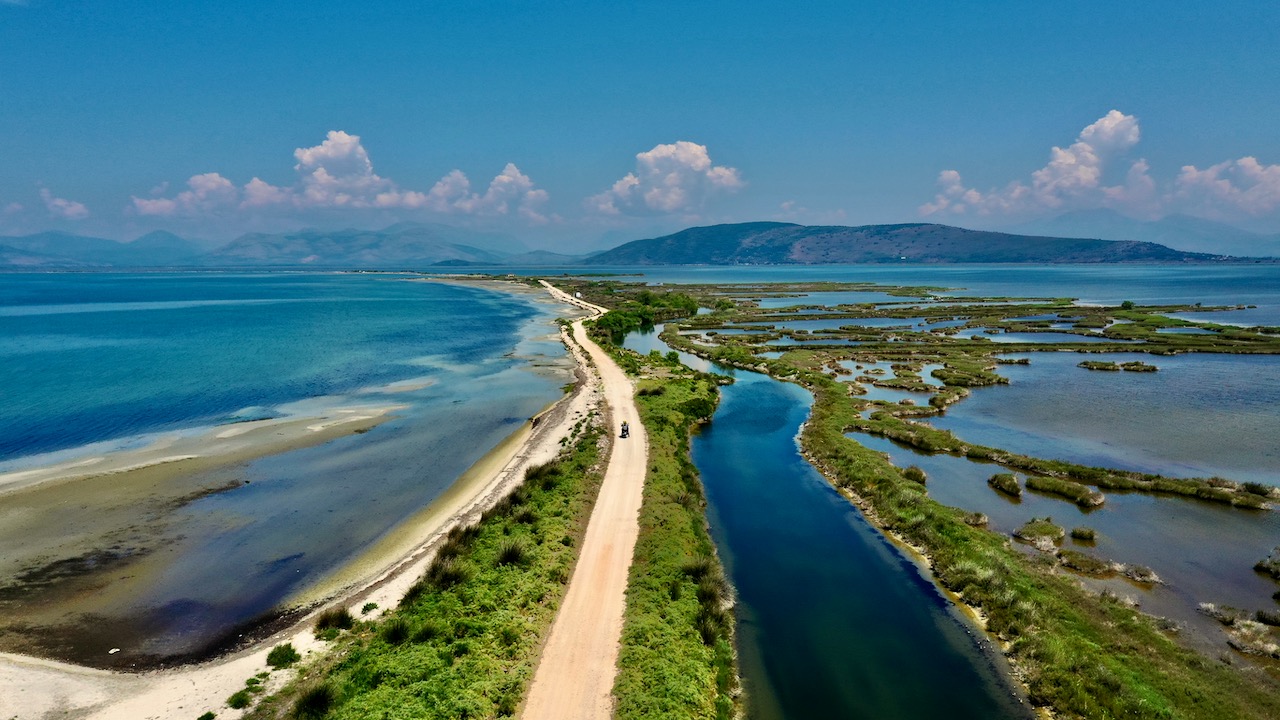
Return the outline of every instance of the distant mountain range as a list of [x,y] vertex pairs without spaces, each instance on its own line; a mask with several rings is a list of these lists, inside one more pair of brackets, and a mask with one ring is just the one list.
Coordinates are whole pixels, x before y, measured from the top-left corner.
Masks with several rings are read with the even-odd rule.
[[250,233],[213,249],[166,232],[154,232],[128,242],[50,232],[18,237],[0,237],[0,266],[13,268],[268,267],[308,267],[366,269],[422,269],[434,266],[505,265],[566,265],[582,260],[578,257],[542,251],[531,251],[517,240],[505,235],[475,232],[446,225],[415,223],[400,223],[378,231],[353,230],[323,231],[311,229],[279,234]]
[[1063,237],[1082,237],[1117,240],[1154,242],[1177,250],[1248,257],[1280,257],[1280,234],[1269,235],[1254,233],[1214,221],[1183,215],[1172,215],[1153,221],[1135,220],[1108,209],[1069,212],[1055,217],[1021,224],[1003,229],[1014,233]]
[[634,241],[586,259],[587,264],[628,265],[687,264],[819,264],[852,263],[1052,263],[1169,262],[1206,262],[1228,259],[1218,255],[1185,252],[1148,242],[1030,236],[986,231],[978,231],[936,224],[906,224],[857,226],[806,226],[772,221],[690,228],[664,237]]
[[47,232],[18,237],[0,237],[0,266],[34,267],[155,266],[192,265],[207,251],[207,247],[168,232],[156,231],[142,236],[129,243],[57,232]]
[[[16,237],[0,237],[0,268],[278,267],[423,270],[438,267],[701,264],[946,263],[1018,262],[1023,263],[1191,262],[1230,261],[1220,253],[1189,252],[1148,241],[1068,238],[972,230],[936,224],[845,226],[807,226],[771,221],[690,228],[667,236],[629,242],[607,251],[586,257],[530,250],[511,237],[435,224],[401,223],[379,230],[301,231],[275,234],[249,233],[218,247],[159,231],[125,242],[53,232]],[[1186,218],[1158,226],[1171,233],[1176,226],[1189,236],[1202,221]],[[1239,239],[1240,249],[1253,249],[1263,236]],[[1099,216],[1098,222],[1118,220]]]

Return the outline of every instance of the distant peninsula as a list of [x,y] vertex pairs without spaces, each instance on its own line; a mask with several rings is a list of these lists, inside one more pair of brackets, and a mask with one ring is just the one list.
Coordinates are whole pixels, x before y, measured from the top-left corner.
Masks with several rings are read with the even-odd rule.
[[1032,236],[973,230],[938,224],[917,223],[855,226],[808,226],[778,222],[755,222],[690,228],[662,237],[633,241],[585,259],[591,265],[647,265],[692,264],[727,265],[891,263],[1007,263],[1238,262],[1246,258],[1180,251],[1150,242]]

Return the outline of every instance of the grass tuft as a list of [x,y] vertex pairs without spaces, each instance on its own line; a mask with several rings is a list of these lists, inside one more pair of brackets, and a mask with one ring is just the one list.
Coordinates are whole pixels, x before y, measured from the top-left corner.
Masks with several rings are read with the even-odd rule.
[[457,557],[437,557],[428,570],[426,576],[429,583],[438,589],[447,589],[464,582],[471,577],[472,573],[469,565]]
[[501,566],[504,565],[524,565],[529,558],[529,552],[523,541],[516,539],[510,539],[502,541],[498,548],[496,563]]
[[380,633],[383,640],[390,645],[398,645],[406,642],[409,638],[411,633],[409,623],[402,617],[395,617],[382,624]]
[[1096,531],[1091,528],[1081,526],[1073,528],[1071,532],[1071,537],[1075,540],[1083,542],[1094,542],[1096,539]]
[[243,709],[247,707],[251,704],[253,697],[248,689],[241,689],[229,696],[226,703],[231,709]]
[[315,628],[317,632],[331,629],[342,630],[348,630],[352,628],[354,624],[354,619],[346,607],[335,607],[324,611],[318,617],[315,624]]
[[902,475],[908,480],[922,485],[926,484],[927,476],[923,470],[917,466],[913,465],[903,470]]
[[269,653],[266,660],[268,665],[276,669],[281,669],[289,667],[300,659],[300,655],[290,642],[275,646]]
[[328,714],[336,700],[336,694],[331,685],[326,682],[322,682],[304,689],[299,696],[294,708],[295,717],[307,720],[318,720]]

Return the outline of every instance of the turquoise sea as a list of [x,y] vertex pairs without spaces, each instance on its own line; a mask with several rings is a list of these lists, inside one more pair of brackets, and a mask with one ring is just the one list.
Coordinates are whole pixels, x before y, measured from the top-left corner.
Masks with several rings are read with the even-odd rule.
[[447,489],[463,471],[531,416],[559,397],[568,374],[542,366],[563,365],[564,353],[553,321],[562,308],[548,301],[505,293],[373,274],[0,274],[0,422],[0,473],[150,443],[158,433],[192,433],[241,420],[298,415],[346,404],[403,404],[391,419],[368,432],[254,461],[232,469],[247,484],[182,505],[166,521],[167,531],[155,544],[164,549],[165,571],[152,586],[94,621],[85,641],[62,654],[99,663],[109,647],[125,649],[113,658],[157,659],[201,654],[272,614],[285,599],[324,578]]

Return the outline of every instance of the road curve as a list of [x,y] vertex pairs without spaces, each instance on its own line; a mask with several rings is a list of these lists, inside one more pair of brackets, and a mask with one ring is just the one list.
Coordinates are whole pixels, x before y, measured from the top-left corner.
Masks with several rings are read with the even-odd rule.
[[[589,337],[580,319],[573,324],[573,337],[586,350],[600,376],[611,427],[616,439],[581,549],[581,553],[532,682],[522,716],[526,720],[603,720],[612,716],[612,696],[625,607],[625,593],[639,527],[638,520],[647,465],[647,438],[634,402],[632,383],[618,365]],[[601,315],[606,310],[568,295],[543,282],[553,296]],[[630,438],[616,438],[623,420],[630,424]]]

